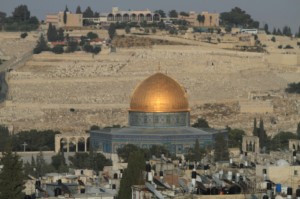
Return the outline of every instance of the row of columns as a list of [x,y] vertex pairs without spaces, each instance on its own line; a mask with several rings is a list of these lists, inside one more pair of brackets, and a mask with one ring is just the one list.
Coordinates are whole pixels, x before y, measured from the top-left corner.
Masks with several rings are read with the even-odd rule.
[[63,148],[67,148],[66,152],[70,152],[70,146],[74,145],[75,147],[75,151],[73,152],[79,152],[79,143],[80,143],[84,144],[84,148],[83,151],[86,152],[88,151],[87,147],[89,139],[89,136],[79,136],[69,135],[71,136],[58,134],[55,137],[55,152],[57,153],[63,150],[65,149]]

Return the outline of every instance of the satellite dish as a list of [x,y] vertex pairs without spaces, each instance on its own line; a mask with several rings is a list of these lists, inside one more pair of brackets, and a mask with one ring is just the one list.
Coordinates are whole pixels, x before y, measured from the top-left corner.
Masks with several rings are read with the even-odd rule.
[[151,192],[155,194],[156,197],[160,199],[164,199],[163,195],[155,189],[155,187],[151,184],[147,182],[146,181],[145,185]]

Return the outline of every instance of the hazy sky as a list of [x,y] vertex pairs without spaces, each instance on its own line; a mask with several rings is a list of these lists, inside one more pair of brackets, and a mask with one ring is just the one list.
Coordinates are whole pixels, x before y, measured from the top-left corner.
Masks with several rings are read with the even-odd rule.
[[300,24],[300,0],[0,0],[0,11],[5,11],[9,16],[13,10],[17,5],[26,4],[33,15],[37,16],[40,19],[44,19],[47,13],[55,13],[64,10],[65,5],[68,5],[70,11],[75,11],[77,4],[81,6],[82,12],[87,6],[91,6],[93,11],[103,12],[107,12],[111,10],[111,7],[116,6],[123,10],[132,9],[130,10],[138,9],[143,10],[147,8],[151,10],[163,9],[167,12],[172,9],[175,9],[179,11],[194,11],[199,12],[203,11],[216,12],[222,12],[227,11],[236,6],[240,7],[252,16],[256,20],[260,21],[260,24],[268,23],[270,30],[273,26],[282,28],[285,25],[289,25],[292,29],[293,32],[298,31]]

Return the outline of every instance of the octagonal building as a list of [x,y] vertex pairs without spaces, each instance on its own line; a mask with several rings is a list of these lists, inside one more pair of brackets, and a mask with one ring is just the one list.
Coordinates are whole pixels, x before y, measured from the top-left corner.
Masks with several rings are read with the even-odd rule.
[[189,148],[194,146],[196,138],[198,139],[201,146],[211,145],[213,143],[215,135],[219,133],[226,133],[226,130],[206,129],[202,129],[190,127],[190,110],[186,91],[179,83],[170,77],[162,73],[157,73],[143,80],[135,89],[131,98],[128,119],[129,127],[119,128],[113,128],[90,131],[90,137],[91,145],[94,150],[106,153],[117,153],[117,149],[127,144],[134,144],[144,148],[149,148],[153,145],[163,145],[173,153],[180,154],[186,153]]

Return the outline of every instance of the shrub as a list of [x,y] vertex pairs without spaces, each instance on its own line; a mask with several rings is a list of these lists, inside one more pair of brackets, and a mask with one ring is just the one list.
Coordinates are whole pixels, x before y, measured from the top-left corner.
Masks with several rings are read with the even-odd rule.
[[157,28],[153,28],[151,29],[153,34],[155,34],[157,30],[155,29]]
[[20,37],[23,39],[27,37],[28,36],[27,32],[23,32],[25,33],[21,33]]
[[83,47],[83,49],[84,51],[89,53],[93,51],[93,47],[89,44],[85,44]]
[[69,43],[68,41],[68,46],[66,50],[67,53],[70,53],[76,51],[78,48],[78,43],[76,42],[70,41]]
[[276,38],[273,36],[271,39],[272,42],[276,42]]
[[282,49],[282,45],[280,45],[279,44],[278,49]]
[[144,32],[148,34],[150,32],[148,28],[145,28]]
[[101,47],[99,46],[95,46],[93,49],[93,53],[96,54],[97,54],[101,51]]
[[90,33],[87,33],[87,38],[91,39],[92,40],[98,38],[98,34],[92,32],[88,32]]
[[288,45],[285,46],[284,49],[293,49],[293,47],[292,46],[288,44]]
[[56,54],[62,54],[64,51],[63,46],[59,45],[56,45],[58,46],[54,46],[52,49],[52,52]]
[[126,26],[125,29],[126,34],[129,34],[130,32],[130,26]]

